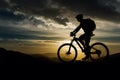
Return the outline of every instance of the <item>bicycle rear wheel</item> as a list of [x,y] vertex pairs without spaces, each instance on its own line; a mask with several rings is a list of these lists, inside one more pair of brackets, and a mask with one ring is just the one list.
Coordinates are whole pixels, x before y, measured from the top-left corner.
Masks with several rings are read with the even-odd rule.
[[92,61],[100,61],[108,58],[109,56],[109,49],[108,48],[105,44],[98,42],[93,44],[92,43],[90,50],[90,57]]
[[[74,62],[77,57],[77,49],[72,45],[68,43],[64,43],[66,44],[61,45],[58,50],[57,55],[58,55],[58,59],[62,62],[66,63],[70,62]],[[69,48],[70,48],[70,49],[69,50]]]

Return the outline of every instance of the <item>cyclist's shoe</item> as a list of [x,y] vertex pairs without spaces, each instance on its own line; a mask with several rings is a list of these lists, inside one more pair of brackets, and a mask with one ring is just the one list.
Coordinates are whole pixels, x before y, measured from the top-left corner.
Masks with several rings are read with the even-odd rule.
[[82,58],[82,60],[86,60],[89,59],[89,56],[84,56],[86,57]]
[[89,47],[84,49],[83,52],[85,52],[89,50],[90,50],[90,45]]

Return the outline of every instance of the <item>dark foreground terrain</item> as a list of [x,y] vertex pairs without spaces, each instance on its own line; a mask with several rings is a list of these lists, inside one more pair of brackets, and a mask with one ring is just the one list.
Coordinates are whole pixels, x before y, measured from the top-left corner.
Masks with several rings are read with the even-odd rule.
[[[56,79],[60,78],[64,79],[66,77],[71,79],[71,77],[75,78],[89,78],[86,76],[92,76],[88,79],[96,77],[102,79],[107,76],[108,77],[115,75],[120,72],[120,65],[119,67],[120,61],[120,53],[116,53],[116,54],[110,56],[110,57],[107,61],[105,60],[98,62],[94,62],[80,61],[76,61],[73,63],[68,64],[64,64],[48,58],[40,55],[38,56],[33,56],[29,55],[19,52],[15,51],[7,50],[3,48],[0,48],[0,72],[2,78],[2,75],[6,76],[1,79],[9,78],[7,76],[11,75],[10,76],[10,77],[15,78],[17,75],[18,77],[16,78],[20,78],[24,76],[28,75],[27,78],[29,77],[29,78],[33,77],[34,79],[33,75],[37,77],[39,79],[46,79],[51,78],[50,80],[54,78]],[[73,76],[74,74],[74,77]]]
[[107,61],[105,60],[98,62],[91,62],[83,61],[85,62],[81,61],[77,61],[73,63],[69,64],[65,64],[58,62],[55,61],[43,56],[33,56],[29,55],[19,52],[15,51],[7,50],[3,48],[0,48],[0,65],[4,67],[23,67],[23,68],[25,67],[29,67],[40,68],[40,67],[48,69],[51,67],[53,68],[53,67],[57,68],[58,66],[61,67],[59,66],[64,67],[68,67],[75,66],[80,67],[93,66],[106,67],[115,66],[119,66],[120,62],[120,53],[117,53],[113,55],[110,55],[109,59]]

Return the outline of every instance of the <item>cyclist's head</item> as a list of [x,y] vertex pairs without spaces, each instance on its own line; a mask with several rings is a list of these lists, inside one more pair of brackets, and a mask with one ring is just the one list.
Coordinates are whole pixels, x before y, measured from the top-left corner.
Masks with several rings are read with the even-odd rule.
[[83,14],[78,14],[75,18],[79,21],[83,19]]

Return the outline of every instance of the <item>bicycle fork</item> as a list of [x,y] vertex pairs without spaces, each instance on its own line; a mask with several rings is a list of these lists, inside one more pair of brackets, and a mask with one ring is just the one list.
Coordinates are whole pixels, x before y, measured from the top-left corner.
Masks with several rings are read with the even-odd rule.
[[72,40],[69,47],[67,54],[67,55],[71,54],[70,49],[71,51],[71,47],[72,45],[74,40]]

